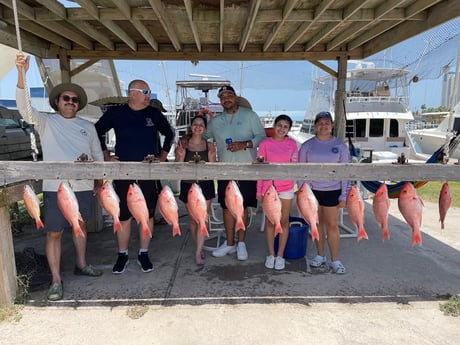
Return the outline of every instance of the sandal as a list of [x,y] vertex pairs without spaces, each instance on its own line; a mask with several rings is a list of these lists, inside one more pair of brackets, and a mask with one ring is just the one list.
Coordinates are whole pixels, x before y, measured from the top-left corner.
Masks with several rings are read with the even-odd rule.
[[325,264],[326,264],[327,261],[325,256],[316,255],[312,260],[309,260],[309,262],[310,266],[315,267],[319,267]]
[[51,283],[47,294],[47,299],[50,301],[54,301],[61,300],[63,297],[63,283],[62,281],[59,283]]
[[75,266],[74,271],[74,275],[85,276],[97,277],[101,276],[103,272],[94,268],[92,265],[87,265],[87,266],[81,269],[79,267]]
[[333,273],[340,274],[344,274],[346,271],[345,267],[342,264],[340,260],[338,260],[331,262],[329,265],[330,268],[332,269]]

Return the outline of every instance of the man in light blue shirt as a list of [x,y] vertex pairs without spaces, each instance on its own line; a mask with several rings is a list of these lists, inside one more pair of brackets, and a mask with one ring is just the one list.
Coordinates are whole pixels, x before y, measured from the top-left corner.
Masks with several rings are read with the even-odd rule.
[[[255,112],[248,108],[239,106],[238,99],[234,90],[231,86],[224,86],[218,90],[218,96],[224,109],[223,113],[213,118],[208,125],[205,136],[209,138],[213,137],[217,145],[217,150],[218,160],[222,162],[251,162],[255,160],[257,151],[257,147],[261,140],[266,137],[265,132],[259,117]],[[245,230],[238,228],[238,245],[234,244],[235,230],[235,220],[225,204],[225,190],[229,181],[218,181],[218,199],[223,211],[224,224],[226,231],[226,240],[222,246],[212,252],[213,257],[221,257],[236,252],[238,260],[247,260],[248,255],[245,243]],[[248,212],[248,207],[257,207],[256,190],[256,181],[236,181],[243,197],[245,210],[244,217],[245,224],[247,224]]]

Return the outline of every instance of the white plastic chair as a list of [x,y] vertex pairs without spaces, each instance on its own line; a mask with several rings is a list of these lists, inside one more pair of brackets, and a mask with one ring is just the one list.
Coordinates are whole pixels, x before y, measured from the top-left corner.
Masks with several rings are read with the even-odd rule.
[[[205,244],[203,248],[205,250],[212,251],[218,248],[221,244],[221,238],[225,236],[225,229],[223,219],[219,218],[216,213],[216,209],[220,209],[220,203],[212,202],[210,208],[208,218],[208,227],[209,237],[205,240]],[[216,239],[216,243],[215,246],[206,245],[206,241]]]
[[[219,217],[221,215],[217,215],[217,210],[221,210],[220,204],[216,202],[212,202],[210,208],[208,217],[208,227],[209,237],[205,239],[205,244],[203,247],[204,250],[212,251],[219,248],[221,244],[221,238],[225,238],[226,234],[223,219]],[[252,225],[253,218],[256,214],[256,210],[251,207],[248,210],[248,224],[246,230]],[[216,246],[206,245],[206,241],[217,239],[215,245]]]

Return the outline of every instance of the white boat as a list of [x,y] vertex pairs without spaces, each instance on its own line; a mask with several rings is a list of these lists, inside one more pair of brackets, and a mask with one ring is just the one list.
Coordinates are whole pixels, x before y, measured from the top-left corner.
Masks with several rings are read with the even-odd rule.
[[[350,60],[346,81],[346,100],[344,104],[346,119],[345,137],[350,137],[356,149],[362,153],[372,154],[372,160],[389,161],[396,161],[401,153],[408,154],[410,148],[406,145],[405,130],[406,122],[413,120],[413,115],[409,108],[408,88],[409,84],[407,79],[409,71],[399,68],[376,67],[373,62]],[[313,121],[315,114],[321,111],[329,111],[334,117],[335,101],[334,93],[337,88],[337,79],[331,76],[316,78],[314,85],[311,102],[306,114],[298,140],[304,141],[313,135]]]
[[453,113],[446,115],[436,128],[431,128],[415,129],[407,131],[407,137],[411,147],[411,156],[419,158],[425,158],[430,156],[437,150],[449,142],[451,138],[455,138],[449,146],[449,156],[452,158],[460,159],[460,149],[458,149],[458,141],[460,141],[457,137],[460,135],[460,103],[455,108]]

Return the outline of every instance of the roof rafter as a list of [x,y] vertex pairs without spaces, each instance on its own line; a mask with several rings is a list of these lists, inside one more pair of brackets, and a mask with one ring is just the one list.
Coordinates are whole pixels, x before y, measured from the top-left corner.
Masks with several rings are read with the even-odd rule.
[[186,9],[188,19],[197,48],[197,49],[200,53],[202,51],[200,39],[196,26],[193,20],[193,11],[192,4],[190,0],[184,0],[184,4]]
[[297,4],[299,0],[288,0],[285,5],[283,9],[282,18],[282,20],[276,23],[266,40],[264,44],[263,51],[267,51],[270,46],[285,22]]
[[315,8],[315,13],[314,17],[312,21],[306,22],[300,26],[297,30],[285,44],[284,50],[287,51],[292,48],[293,45],[299,40],[301,36],[303,36],[305,32],[307,32],[312,25],[317,22],[324,12],[331,6],[334,1],[335,0],[329,0],[325,1],[321,1],[319,5]]
[[181,46],[180,41],[173,27],[161,0],[148,0],[150,5],[155,12],[157,16],[168,36],[170,40],[176,51],[180,51],[182,49]]
[[254,26],[255,21],[259,11],[260,5],[261,0],[251,0],[250,10],[243,32],[242,39],[240,43],[239,48],[240,51],[244,51],[245,49],[251,33]]

